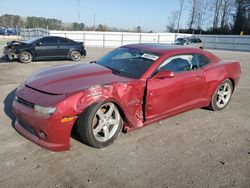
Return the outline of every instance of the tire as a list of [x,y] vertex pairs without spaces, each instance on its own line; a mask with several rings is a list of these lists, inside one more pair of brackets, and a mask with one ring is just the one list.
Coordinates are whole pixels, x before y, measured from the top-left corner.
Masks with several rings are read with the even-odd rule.
[[10,52],[7,56],[7,57],[10,61],[14,61],[15,60],[14,56],[16,55],[12,52]]
[[70,59],[73,61],[80,61],[81,59],[81,53],[79,51],[75,50],[73,50],[70,54]]
[[228,79],[226,79],[220,84],[214,93],[210,104],[208,108],[215,111],[218,111],[223,109],[228,105],[232,95],[233,90],[233,86],[232,82]]
[[120,113],[117,107],[114,103],[106,101],[101,103],[95,104],[87,108],[79,117],[77,123],[77,125],[80,136],[84,143],[90,146],[97,148],[102,148],[112,144],[117,137],[121,130],[123,125],[123,121],[121,117]]
[[18,58],[21,63],[28,63],[32,62],[33,58],[32,54],[30,52],[26,51],[23,51],[18,54]]

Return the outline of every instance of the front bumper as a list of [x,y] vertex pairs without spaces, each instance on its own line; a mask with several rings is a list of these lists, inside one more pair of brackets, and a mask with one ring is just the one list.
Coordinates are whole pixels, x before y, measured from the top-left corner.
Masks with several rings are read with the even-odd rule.
[[15,129],[22,135],[29,140],[35,143],[40,146],[53,151],[61,151],[70,149],[70,136],[72,127],[75,121],[67,122],[62,123],[61,120],[62,116],[57,114],[49,115],[44,115],[35,111],[34,109],[23,105],[18,102],[19,101],[14,100],[13,105],[13,111],[16,116]]
[[11,60],[18,59],[18,53],[14,52],[12,49],[5,47],[4,46],[3,53],[3,54],[9,58]]

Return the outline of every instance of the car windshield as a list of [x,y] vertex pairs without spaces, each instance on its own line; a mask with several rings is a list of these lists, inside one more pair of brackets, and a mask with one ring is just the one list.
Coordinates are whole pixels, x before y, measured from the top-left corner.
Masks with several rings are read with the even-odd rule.
[[32,43],[38,40],[39,39],[41,38],[34,38],[27,40],[21,42],[28,44]]
[[112,70],[114,74],[116,74],[132,78],[140,78],[153,63],[153,62],[159,58],[157,55],[149,52],[142,51],[142,50],[123,47],[114,50],[109,53],[96,62],[96,63],[106,67]]

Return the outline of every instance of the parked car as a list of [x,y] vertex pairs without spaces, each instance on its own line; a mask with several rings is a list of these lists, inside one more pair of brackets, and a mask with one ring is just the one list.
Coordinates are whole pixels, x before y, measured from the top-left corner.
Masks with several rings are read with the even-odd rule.
[[173,43],[176,45],[184,45],[192,47],[195,47],[203,49],[204,46],[200,38],[193,37],[189,37],[185,38],[184,36],[184,38],[180,37],[182,38],[177,38],[175,42]]
[[7,35],[17,35],[18,33],[17,34],[17,29],[13,28],[8,28],[7,31]]
[[15,129],[25,137],[41,146],[54,151],[70,149],[70,136],[73,125],[77,126],[80,135],[84,143],[97,148],[101,148],[113,143],[121,130],[130,131],[147,125],[173,115],[192,109],[206,107],[216,111],[224,109],[228,104],[240,78],[241,70],[239,62],[222,60],[209,52],[196,48],[179,47],[173,45],[151,44],[131,44],[115,49],[97,61],[84,64],[63,65],[41,70],[33,74],[22,84],[17,88],[13,105],[13,111],[16,116]]
[[86,57],[86,50],[85,50],[83,42],[78,42],[71,40],[67,38],[51,36],[47,36],[42,38],[27,40],[29,41],[12,41],[7,43],[7,46],[4,47],[4,55],[8,56],[9,60],[14,60],[18,59],[20,62],[25,63],[29,63],[34,60],[40,60],[63,59],[70,59],[74,61],[78,61],[80,60],[82,55]]
[[20,29],[16,28],[10,28],[0,27],[0,35],[18,35],[20,33]]
[[2,27],[0,29],[0,35],[7,35],[7,29],[6,29]]

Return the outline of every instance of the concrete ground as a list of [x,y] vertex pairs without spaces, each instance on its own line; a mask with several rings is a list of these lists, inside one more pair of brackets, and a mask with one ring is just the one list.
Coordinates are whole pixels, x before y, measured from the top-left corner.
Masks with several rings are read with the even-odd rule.
[[[64,152],[52,152],[37,146],[20,135],[13,129],[12,124],[14,117],[11,111],[11,106],[15,88],[33,72],[42,68],[62,64],[71,64],[71,61],[59,61],[33,62],[29,64],[23,64],[16,62],[11,63],[4,60],[0,63],[0,167],[0,187],[75,187],[163,187],[173,188],[178,187],[189,188],[216,187],[220,188],[237,187],[245,188],[250,187],[250,62],[250,53],[222,51],[212,51],[221,58],[228,59],[236,59],[241,62],[242,70],[242,77],[229,106],[222,111],[216,112],[201,109],[193,110],[165,120],[160,124],[156,124],[125,134],[121,134],[114,144],[104,149],[95,149],[85,145],[71,137],[71,150]],[[85,62],[96,59],[111,49],[93,48],[87,48],[88,56],[82,61]],[[0,44],[0,54],[2,54],[2,44]]]

